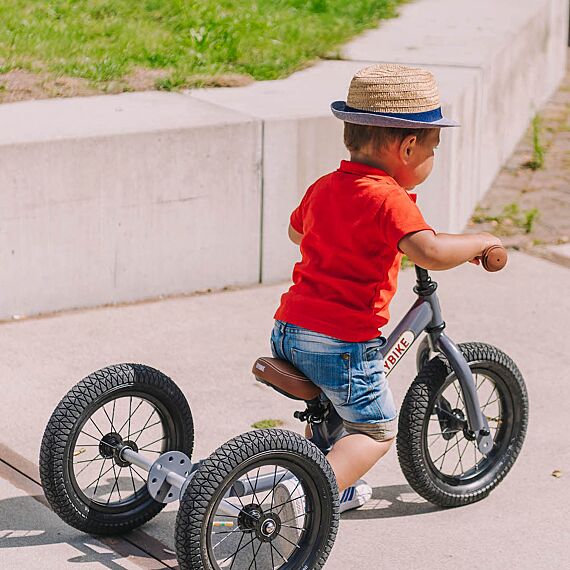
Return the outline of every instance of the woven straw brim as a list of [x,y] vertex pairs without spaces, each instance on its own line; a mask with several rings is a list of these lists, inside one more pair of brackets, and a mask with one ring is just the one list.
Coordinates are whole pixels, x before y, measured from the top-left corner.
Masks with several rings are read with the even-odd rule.
[[343,101],[336,101],[331,104],[331,110],[335,117],[346,122],[360,125],[377,126],[400,128],[431,128],[454,127],[461,126],[458,122],[445,118],[430,122],[411,120],[377,114],[350,110],[346,110],[347,104]]

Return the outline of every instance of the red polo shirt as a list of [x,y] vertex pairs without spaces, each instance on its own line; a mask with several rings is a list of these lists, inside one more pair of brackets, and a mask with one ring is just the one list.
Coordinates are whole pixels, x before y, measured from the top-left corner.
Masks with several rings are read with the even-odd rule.
[[292,227],[303,236],[300,246],[302,260],[294,266],[293,284],[283,297],[274,318],[346,341],[361,342],[380,336],[379,329],[389,321],[389,304],[395,293],[402,255],[398,248],[399,241],[408,234],[422,230],[431,230],[415,203],[415,195],[410,195],[385,172],[361,163],[342,161],[339,169],[321,178],[308,188],[300,204],[293,212],[290,219]]

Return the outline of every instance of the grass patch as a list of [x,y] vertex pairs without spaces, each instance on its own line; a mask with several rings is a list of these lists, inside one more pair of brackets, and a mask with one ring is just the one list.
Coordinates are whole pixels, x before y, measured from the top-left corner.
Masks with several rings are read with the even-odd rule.
[[47,2],[31,2],[27,0],[13,0],[0,3],[0,68],[4,70],[21,69],[84,78],[97,85],[123,79],[135,68],[168,70],[168,77],[158,80],[158,88],[168,90],[203,83],[195,77],[232,73],[252,77],[257,80],[282,78],[317,58],[338,57],[338,49],[351,38],[366,29],[375,27],[381,19],[395,16],[395,8],[401,0],[230,0],[51,0]]
[[533,158],[525,163],[523,166],[532,170],[542,169],[544,165],[544,157],[545,149],[541,141],[541,120],[539,114],[537,114],[533,118],[532,125]]
[[401,269],[403,270],[414,267],[414,263],[409,259],[407,255],[403,254],[401,260]]
[[513,229],[521,229],[527,234],[532,232],[534,225],[541,212],[537,208],[533,208],[526,210],[521,210],[518,204],[514,202],[504,206],[500,214],[494,215],[486,214],[484,209],[478,208],[472,218],[472,222],[477,224],[486,223],[491,223],[496,227],[497,233],[504,235],[508,235],[513,233]]
[[264,429],[275,428],[283,425],[284,421],[277,419],[266,419],[255,422],[250,426],[256,429]]

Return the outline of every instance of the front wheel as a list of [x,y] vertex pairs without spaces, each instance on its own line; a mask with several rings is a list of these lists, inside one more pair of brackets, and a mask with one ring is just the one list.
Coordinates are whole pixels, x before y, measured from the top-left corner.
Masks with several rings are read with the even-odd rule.
[[193,476],[181,501],[176,523],[176,550],[181,570],[253,570],[257,569],[288,570],[316,570],[322,568],[332,547],[338,527],[339,508],[336,481],[331,468],[321,451],[304,437],[289,431],[269,429],[246,433],[228,441],[203,462]]
[[512,467],[521,449],[527,428],[529,411],[527,391],[520,371],[507,355],[493,346],[481,343],[465,343],[458,346],[471,368],[482,411],[486,416],[494,442],[492,451],[485,456],[478,450],[475,434],[468,429],[466,408],[459,381],[449,364],[442,356],[433,359],[422,368],[407,393],[401,408],[397,440],[398,457],[403,472],[410,486],[426,500],[443,507],[461,506],[483,499],[498,485]]

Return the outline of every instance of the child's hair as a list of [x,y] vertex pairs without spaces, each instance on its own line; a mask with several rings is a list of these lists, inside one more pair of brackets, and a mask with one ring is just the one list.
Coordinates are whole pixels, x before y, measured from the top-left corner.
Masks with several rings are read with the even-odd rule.
[[344,144],[349,151],[355,152],[371,143],[375,149],[381,149],[393,142],[401,142],[406,136],[415,135],[420,143],[427,136],[429,129],[425,128],[412,129],[404,128],[382,127],[377,126],[361,125],[345,122],[344,125]]

